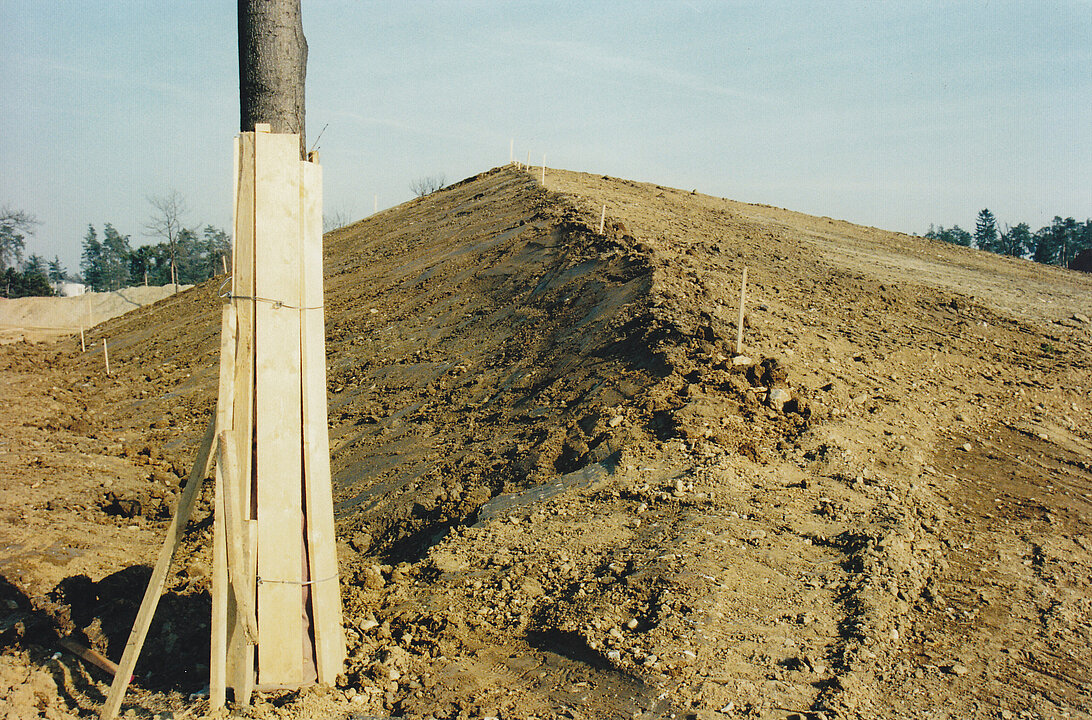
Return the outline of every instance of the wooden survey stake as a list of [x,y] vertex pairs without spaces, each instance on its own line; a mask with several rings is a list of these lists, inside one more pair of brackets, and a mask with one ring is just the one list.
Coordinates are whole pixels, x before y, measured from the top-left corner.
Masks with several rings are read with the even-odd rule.
[[742,271],[737,329],[736,350],[737,355],[743,355],[743,328],[745,316],[745,304],[747,280],[747,269],[745,266]]

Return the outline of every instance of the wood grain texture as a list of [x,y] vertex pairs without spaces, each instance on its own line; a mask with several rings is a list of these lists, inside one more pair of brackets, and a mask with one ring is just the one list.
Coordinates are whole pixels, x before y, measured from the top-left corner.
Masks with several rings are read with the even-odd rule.
[[255,296],[266,299],[255,303],[255,411],[258,541],[258,682],[263,685],[291,685],[303,682],[302,642],[303,638],[302,568],[303,564],[302,461],[302,408],[300,368],[300,194],[298,148],[296,135],[255,133]]
[[[245,524],[254,516],[252,510],[254,419],[254,262],[254,171],[254,133],[244,133],[237,138],[235,146],[235,206],[233,232],[232,291],[237,327],[236,358],[234,369],[232,451],[235,458],[241,523]],[[255,669],[255,648],[234,623],[229,623],[227,667],[228,685],[234,690],[235,702],[241,702],[241,696],[249,697],[249,688],[253,688]],[[254,583],[255,544],[247,543],[249,596],[256,605],[256,591]]]
[[303,422],[306,519],[317,672],[319,682],[332,683],[343,669],[345,649],[332,502],[326,385],[322,240],[322,168],[315,163],[301,162],[303,250],[302,265],[303,289],[302,334]]

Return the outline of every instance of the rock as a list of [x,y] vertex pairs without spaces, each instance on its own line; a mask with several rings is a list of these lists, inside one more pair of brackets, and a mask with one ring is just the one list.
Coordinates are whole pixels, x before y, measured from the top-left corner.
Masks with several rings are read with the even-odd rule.
[[1081,313],[1077,312],[1072,315],[1072,319],[1076,321],[1081,323],[1088,324],[1092,323],[1089,317]]
[[370,566],[365,568],[359,573],[361,581],[366,588],[375,590],[383,588],[386,584],[382,574],[377,566]]
[[962,445],[962,449],[966,452],[970,452],[973,450],[973,446],[969,443],[966,443]]
[[638,622],[636,618],[631,618],[626,624],[627,629],[631,630],[635,630],[638,626]]
[[962,664],[957,662],[943,668],[945,671],[953,675],[960,676],[966,675],[970,670]]
[[769,390],[767,398],[767,404],[771,407],[778,410],[783,410],[786,404],[793,398],[789,391],[779,388],[773,388]]
[[612,416],[608,422],[609,427],[614,428],[621,424],[624,420],[624,415],[617,414]]
[[753,360],[749,357],[744,355],[737,355],[732,358],[732,365],[736,367],[749,366],[753,364]]
[[544,593],[544,588],[538,580],[527,576],[521,583],[520,588],[528,597],[535,598],[542,596]]

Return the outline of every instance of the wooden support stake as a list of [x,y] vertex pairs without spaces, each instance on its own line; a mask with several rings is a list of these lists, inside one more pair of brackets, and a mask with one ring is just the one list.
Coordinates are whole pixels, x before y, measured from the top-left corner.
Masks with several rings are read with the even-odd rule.
[[166,576],[196,502],[199,487],[211,470],[216,431],[216,418],[211,417],[186,483],[180,495],[175,514],[167,530],[167,535],[158,557],[112,684],[107,700],[100,715],[100,720],[113,720],[119,709],[131,678],[165,584]]
[[103,338],[103,351],[104,357],[105,369],[107,376],[111,375],[108,352],[107,342],[106,338]]
[[605,203],[602,207],[600,222],[599,227],[599,234],[603,235],[604,231],[605,221],[605,213],[606,207]]
[[255,303],[256,408],[255,412],[258,540],[258,684],[292,685],[304,682],[304,664],[301,643],[304,636],[303,582],[304,544],[302,507],[302,409],[300,363],[300,203],[299,140],[296,135],[255,132],[255,146],[255,296],[272,300]]
[[743,355],[743,347],[742,343],[743,335],[743,328],[745,309],[745,302],[747,278],[747,268],[744,267],[742,273],[737,330],[736,355]]
[[[255,134],[243,132],[235,141],[235,201],[232,273],[232,291],[237,320],[237,347],[234,367],[232,453],[235,458],[237,491],[240,502],[240,522],[249,528],[252,523],[254,425],[254,344],[255,326],[254,273],[255,269],[254,220]],[[228,685],[233,688],[236,704],[248,705],[255,681],[255,646],[247,642],[229,615],[228,658]],[[256,542],[248,532],[248,587],[246,593],[256,605],[255,568]]]
[[541,183],[545,186],[546,170],[546,156],[544,153],[542,164],[542,174]]
[[86,348],[84,334],[84,330],[81,326],[80,332],[81,348],[81,352],[86,352]]
[[[213,540],[212,609],[211,626],[209,698],[212,709],[223,707],[226,700],[229,625],[233,619],[235,607],[229,592],[229,546],[232,541],[230,524],[226,523],[225,496],[234,491],[225,487],[223,466],[224,442],[230,442],[230,430],[233,426],[233,407],[234,369],[237,338],[237,325],[235,308],[229,303],[224,305],[222,312],[218,395],[216,417],[219,443],[215,473]],[[231,455],[231,445],[225,454]]]
[[315,639],[316,670],[319,682],[332,683],[343,670],[345,655],[345,642],[342,620],[332,498],[326,386],[322,236],[322,167],[309,163],[301,163],[302,291],[301,332],[301,363],[303,402],[304,491],[312,614]]

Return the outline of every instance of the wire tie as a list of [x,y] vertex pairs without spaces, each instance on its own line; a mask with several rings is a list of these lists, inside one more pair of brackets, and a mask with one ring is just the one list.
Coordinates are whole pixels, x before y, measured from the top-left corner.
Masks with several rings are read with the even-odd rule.
[[335,574],[328,577],[314,580],[306,581],[272,580],[264,579],[260,577],[256,577],[256,584],[259,585],[268,583],[271,584],[286,584],[302,586],[306,586],[329,581],[337,579],[339,576]]

